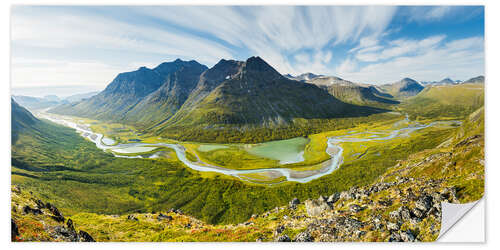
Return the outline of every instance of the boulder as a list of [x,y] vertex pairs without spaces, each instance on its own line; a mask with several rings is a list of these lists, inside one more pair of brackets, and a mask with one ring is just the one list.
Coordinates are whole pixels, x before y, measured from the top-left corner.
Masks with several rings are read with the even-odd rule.
[[401,232],[400,237],[401,235],[401,240],[405,242],[413,242],[415,241],[415,237],[410,230],[408,230],[404,232]]
[[401,216],[399,211],[397,210],[391,212],[390,211],[389,216],[392,221],[397,221],[401,220]]
[[82,242],[95,242],[95,241],[87,232],[80,230],[78,236],[79,236],[79,240]]
[[298,204],[300,204],[300,202],[298,198],[296,198],[292,199],[289,203],[289,207],[292,209],[296,209]]
[[390,236],[388,240],[390,242],[400,242],[402,241],[401,236],[401,235],[395,232],[393,232]]
[[282,235],[278,237],[277,240],[279,242],[291,242],[291,240],[288,235]]
[[398,209],[399,215],[400,213],[401,218],[403,221],[407,221],[411,219],[411,213],[408,207],[404,206],[402,206]]
[[340,199],[340,193],[335,193],[331,195],[330,195],[327,200],[327,203],[331,206]]
[[157,216],[157,220],[159,221],[162,220],[166,220],[170,221],[173,220],[173,217],[169,215],[165,215],[161,213]]
[[432,203],[433,198],[431,196],[427,195],[421,197],[416,201],[415,206],[415,207],[425,213],[426,212],[431,208],[433,204]]
[[357,213],[363,209],[358,205],[356,204],[352,204],[349,206],[349,210],[353,213]]
[[49,203],[46,203],[45,206],[51,212],[53,216],[51,216],[52,218],[58,222],[64,222],[65,219],[58,209],[53,205]]
[[11,241],[15,241],[17,236],[20,236],[18,227],[16,223],[12,218],[11,221]]
[[41,210],[37,208],[31,208],[31,207],[27,205],[23,207],[23,212],[26,214],[30,214],[30,213],[34,215],[38,215],[43,214],[42,210]]
[[305,204],[307,213],[310,216],[318,216],[324,211],[330,209],[330,206],[325,202],[327,201],[313,200],[306,200]]
[[411,217],[423,218],[425,214],[423,211],[417,208],[413,209],[412,212],[413,216]]
[[138,219],[135,215],[131,214],[127,216],[127,220],[131,220],[138,221]]
[[398,231],[400,228],[399,224],[391,222],[388,222],[386,226],[387,228],[387,230],[392,231]]
[[310,242],[314,241],[314,238],[308,232],[304,231],[298,234],[297,234],[294,240],[296,242]]

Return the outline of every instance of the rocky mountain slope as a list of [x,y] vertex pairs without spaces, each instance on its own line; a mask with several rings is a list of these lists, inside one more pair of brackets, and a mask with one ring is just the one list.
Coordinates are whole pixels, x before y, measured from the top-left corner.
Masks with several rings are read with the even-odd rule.
[[485,80],[484,76],[478,76],[476,77],[475,77],[463,82],[464,84],[471,83],[484,83],[485,81]]
[[386,93],[383,93],[377,89],[377,87],[371,85],[354,83],[337,77],[331,76],[319,76],[306,81],[307,82],[318,86],[328,91],[332,95],[337,98],[345,102],[354,104],[363,105],[397,104],[400,102],[391,99],[392,96]]
[[418,93],[424,89],[424,86],[423,86],[414,80],[409,78],[405,78],[395,83],[382,85],[379,87],[395,97],[399,98],[403,98],[417,95]]
[[183,61],[179,59],[174,61],[163,63],[152,69],[144,67],[132,72],[121,73],[101,92],[97,95],[89,99],[76,103],[54,107],[50,112],[69,115],[73,115],[98,119],[118,121],[138,123],[151,123],[164,120],[173,114],[183,103],[197,82],[199,75],[206,70],[206,66],[200,64],[195,61]]

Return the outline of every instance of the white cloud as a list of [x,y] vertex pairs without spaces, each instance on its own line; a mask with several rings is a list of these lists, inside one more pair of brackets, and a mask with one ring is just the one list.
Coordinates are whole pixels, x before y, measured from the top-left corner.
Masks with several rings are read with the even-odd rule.
[[[341,67],[337,68],[337,73],[342,76],[353,81],[377,84],[383,84],[397,81],[404,77],[410,77],[422,81],[428,81],[440,79],[447,77],[464,80],[484,73],[484,39],[480,37],[469,38],[451,41],[440,46],[432,46],[441,39],[431,38],[415,42],[427,49],[416,55],[406,55],[395,57],[387,61],[369,64],[356,71],[345,70]],[[400,42],[394,43],[402,45],[406,42]]]

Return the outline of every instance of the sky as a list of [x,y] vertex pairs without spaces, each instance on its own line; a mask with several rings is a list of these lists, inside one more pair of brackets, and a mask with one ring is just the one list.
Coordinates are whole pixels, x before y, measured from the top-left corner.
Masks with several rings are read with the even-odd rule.
[[163,62],[177,59],[194,60],[211,67],[221,59],[244,60],[251,56],[260,56],[282,74],[296,75],[307,72],[336,76],[355,82],[374,84],[392,83],[406,77],[421,81],[434,81],[449,77],[455,80],[464,80],[484,74],[484,7],[479,6],[262,6],[23,6],[13,6],[11,13],[11,81],[12,93],[39,96],[54,94],[65,96],[72,94],[104,89],[118,73],[136,70],[142,66],[152,68]]

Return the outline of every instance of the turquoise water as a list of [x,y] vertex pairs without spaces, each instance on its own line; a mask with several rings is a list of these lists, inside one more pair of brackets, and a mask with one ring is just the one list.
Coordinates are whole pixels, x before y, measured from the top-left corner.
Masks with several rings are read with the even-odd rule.
[[286,164],[300,162],[304,160],[303,153],[305,146],[309,143],[309,139],[302,137],[299,137],[291,139],[267,142],[259,144],[250,148],[246,148],[247,152],[248,152],[257,156],[278,160],[279,160],[281,164]]

